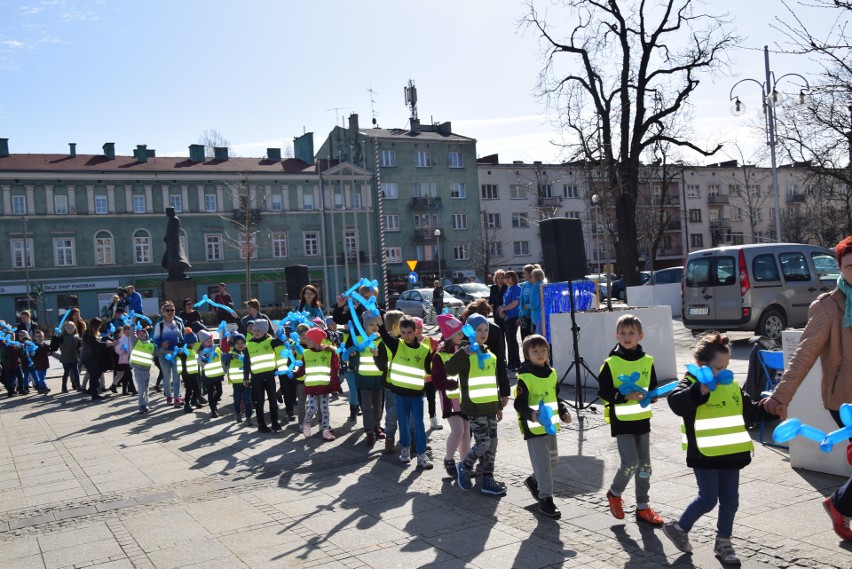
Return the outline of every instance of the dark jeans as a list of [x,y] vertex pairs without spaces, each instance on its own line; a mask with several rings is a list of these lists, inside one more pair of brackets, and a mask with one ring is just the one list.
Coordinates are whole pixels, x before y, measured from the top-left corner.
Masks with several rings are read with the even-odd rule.
[[725,538],[731,538],[734,518],[738,509],[738,491],[740,470],[736,469],[715,469],[693,468],[698,486],[698,495],[687,507],[681,516],[678,524],[684,531],[690,531],[697,520],[703,515],[713,510],[718,502],[719,508],[717,523],[717,536]]
[[503,329],[505,334],[507,347],[507,364],[509,368],[518,368],[520,365],[520,358],[517,334],[519,321],[517,317],[509,318],[504,321]]
[[425,383],[425,392],[427,401],[428,409],[428,414],[430,419],[436,416],[436,389],[433,383],[430,381]]
[[63,363],[62,389],[64,392],[67,388],[67,381],[70,374],[72,388],[77,390],[80,386],[80,379],[79,375],[78,362],[73,362],[71,363]]
[[287,375],[281,375],[279,378],[280,385],[283,392],[284,405],[288,416],[295,416],[295,407],[297,403],[297,380]]
[[223,388],[222,386],[224,378],[220,377],[218,378],[210,379],[204,378],[203,384],[207,389],[207,394],[208,402],[211,412],[217,410],[218,404],[221,399],[223,392]]
[[89,374],[90,380],[88,393],[94,397],[99,394],[100,380],[102,373],[101,368],[96,358],[89,358],[81,363]]
[[255,411],[259,427],[267,427],[264,416],[264,396],[269,400],[270,412],[270,419],[272,426],[279,426],[275,376],[271,374],[267,377],[256,377],[251,379],[251,384],[255,405]]
[[185,392],[184,395],[184,400],[186,405],[194,404],[198,402],[198,398],[201,394],[199,384],[199,376],[196,374],[184,374],[182,378],[183,380]]
[[[852,476],[846,482],[832,494],[832,500],[836,508],[843,516],[852,517]],[[845,426],[842,422],[838,411],[830,410],[831,415],[839,427]]]

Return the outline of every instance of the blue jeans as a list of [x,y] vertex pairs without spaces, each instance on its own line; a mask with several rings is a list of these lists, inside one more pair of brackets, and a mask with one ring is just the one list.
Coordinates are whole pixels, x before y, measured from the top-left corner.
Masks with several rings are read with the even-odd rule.
[[34,381],[37,382],[37,389],[42,390],[47,390],[46,379],[46,370],[35,370],[35,376]]
[[410,447],[411,442],[410,437],[411,426],[412,421],[415,437],[415,448],[418,455],[426,452],[427,439],[423,420],[424,412],[424,405],[422,396],[408,397],[395,394],[396,404],[396,410],[399,426],[399,440],[402,448]]
[[344,377],[346,381],[349,390],[348,403],[351,406],[359,406],[359,396],[356,384],[356,376],[354,370],[348,370],[343,372]]
[[245,414],[246,418],[252,417],[252,410],[253,406],[252,399],[252,392],[251,388],[247,388],[241,383],[232,384],[234,402],[235,414],[239,416],[242,412],[241,407],[241,403],[243,403],[245,407]]
[[718,502],[719,506],[719,511],[717,523],[717,537],[731,538],[734,518],[738,509],[739,469],[715,469],[693,468],[698,485],[699,495],[690,503],[682,514],[677,524],[688,533],[701,516],[713,510]]
[[162,375],[164,396],[169,397],[179,398],[181,385],[179,372],[177,366],[178,360],[175,356],[171,360],[167,360],[164,355],[158,357]]
[[35,369],[31,367],[22,367],[23,378],[21,388],[28,391],[30,388],[30,378],[32,375],[32,385],[33,389],[40,389],[38,385],[37,380]]

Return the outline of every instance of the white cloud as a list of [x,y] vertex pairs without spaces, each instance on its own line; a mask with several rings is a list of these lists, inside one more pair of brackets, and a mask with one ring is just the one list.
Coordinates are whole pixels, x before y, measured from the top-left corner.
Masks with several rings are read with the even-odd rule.
[[12,49],[18,49],[23,48],[28,46],[24,41],[9,39],[11,40],[4,40],[0,41],[0,45]]

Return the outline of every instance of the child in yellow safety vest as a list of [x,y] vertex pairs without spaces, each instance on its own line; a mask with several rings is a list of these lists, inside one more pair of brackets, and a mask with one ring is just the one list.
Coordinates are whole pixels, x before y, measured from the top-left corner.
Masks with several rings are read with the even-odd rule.
[[222,384],[224,380],[225,370],[222,360],[222,351],[214,345],[213,336],[205,330],[201,330],[197,333],[198,343],[198,357],[202,372],[202,381],[207,390],[208,400],[212,418],[218,418],[218,405],[223,392]]
[[130,367],[136,383],[138,398],[139,413],[143,414],[148,413],[148,395],[150,376],[150,369],[155,359],[154,354],[157,347],[149,340],[149,332],[148,328],[141,328],[135,333],[136,339],[130,353]]
[[326,342],[327,337],[324,331],[317,327],[309,329],[305,334],[307,342],[307,346],[302,355],[303,364],[294,373],[294,377],[303,377],[306,402],[304,420],[302,426],[302,432],[305,437],[311,437],[311,422],[318,409],[321,414],[322,436],[324,440],[332,441],[336,438],[331,428],[330,418],[329,395],[336,392],[340,385],[339,378],[339,358],[333,345]]
[[741,565],[731,543],[734,518],[739,504],[739,471],[751,462],[753,443],[745,427],[750,422],[775,420],[776,416],[769,413],[756,401],[752,401],[735,381],[723,381],[720,373],[727,368],[730,361],[729,339],[711,331],[699,338],[693,353],[697,365],[707,367],[712,372],[713,383],[709,384],[687,373],[667,399],[673,412],[682,418],[682,437],[687,466],[693,469],[698,486],[698,496],[686,508],[677,522],[665,524],[663,531],[680,551],[687,553],[693,551],[687,535],[699,517],[713,510],[718,502],[719,508],[714,553],[723,564]]
[[229,384],[231,384],[234,402],[235,420],[238,424],[242,422],[243,408],[245,412],[245,426],[253,426],[252,417],[253,408],[252,391],[250,385],[244,385],[244,354],[246,350],[246,337],[239,333],[233,333],[230,337],[228,343],[230,348],[228,352],[222,354],[223,365],[225,366]]
[[367,339],[379,331],[379,317],[364,311],[361,315],[363,329],[365,337],[358,335],[356,330],[351,331],[347,336],[344,346],[348,353],[349,359],[349,367],[355,378],[355,383],[362,412],[362,419],[367,445],[372,448],[376,441],[384,438],[384,434],[380,427],[383,414],[384,397],[383,372],[377,365],[376,360],[384,346],[378,337],[371,343],[367,343]]
[[[652,357],[644,352],[640,344],[644,336],[641,321],[635,315],[626,314],[617,319],[615,336],[618,342],[602,365],[598,379],[599,387],[598,395],[604,403],[604,418],[610,424],[611,434],[616,440],[620,462],[607,494],[607,498],[611,514],[618,519],[624,519],[622,494],[631,479],[635,479],[636,505],[636,520],[660,527],[664,520],[649,506],[650,477],[652,472],[650,456],[650,429],[651,407],[639,404],[645,395],[639,388],[649,391],[657,388],[657,380]],[[630,391],[633,384],[637,390]]]
[[[432,382],[431,374],[425,377],[425,392],[431,430],[442,430],[443,426],[437,416],[436,388]],[[436,353],[440,343],[437,339],[430,337],[424,336],[424,324],[422,319],[418,317],[414,317],[416,329],[416,336],[419,342],[426,344],[430,350],[430,360],[432,359],[432,355]]]
[[459,460],[464,459],[470,448],[470,427],[466,416],[461,413],[460,400],[460,390],[457,376],[448,376],[445,369],[445,363],[459,348],[464,337],[462,333],[463,322],[449,314],[439,314],[436,318],[443,340],[432,357],[432,370],[431,379],[441,399],[442,414],[450,426],[450,432],[446,442],[446,450],[444,465],[447,474],[452,477],[456,477],[457,471],[455,456],[458,450]]
[[193,412],[193,407],[200,408],[203,406],[199,400],[201,395],[200,388],[200,370],[197,351],[198,339],[196,335],[189,328],[185,328],[184,343],[176,355],[179,359],[178,368],[180,375],[185,387],[184,412],[189,413]]
[[558,463],[558,451],[555,433],[549,434],[538,411],[543,404],[552,411],[551,422],[557,432],[560,426],[557,417],[564,423],[570,423],[571,417],[566,403],[558,398],[558,373],[549,365],[550,347],[545,337],[534,333],[524,340],[522,347],[525,360],[519,369],[515,394],[514,407],[517,413],[519,426],[524,436],[534,473],[525,479],[524,484],[539,503],[539,513],[558,520],[562,514],[553,502],[553,472]]

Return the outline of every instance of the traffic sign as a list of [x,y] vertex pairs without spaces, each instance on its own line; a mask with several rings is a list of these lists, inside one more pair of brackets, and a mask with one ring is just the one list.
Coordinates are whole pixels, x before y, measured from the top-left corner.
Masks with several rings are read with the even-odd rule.
[[417,273],[413,271],[408,274],[408,279],[411,284],[415,284],[418,281],[419,277]]
[[415,271],[418,260],[407,260],[406,262],[409,268],[412,272]]

